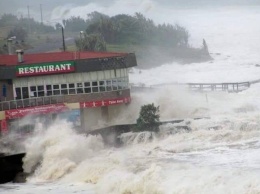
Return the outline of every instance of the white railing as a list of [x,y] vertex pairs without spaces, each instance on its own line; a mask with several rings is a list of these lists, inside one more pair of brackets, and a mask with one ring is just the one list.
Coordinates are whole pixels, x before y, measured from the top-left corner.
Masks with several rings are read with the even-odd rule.
[[13,109],[30,107],[46,105],[53,104],[63,103],[65,102],[64,99],[65,96],[63,95],[58,96],[58,95],[56,96],[49,96],[39,97],[27,99],[14,100],[10,101],[6,101],[0,102],[0,111],[8,110]]

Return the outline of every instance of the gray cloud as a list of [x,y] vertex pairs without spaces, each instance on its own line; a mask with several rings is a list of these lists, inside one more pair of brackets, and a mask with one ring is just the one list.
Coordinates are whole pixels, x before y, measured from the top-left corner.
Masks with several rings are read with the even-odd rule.
[[[27,6],[30,6],[31,17],[33,17],[39,20],[40,18],[40,4],[42,4],[43,9],[43,13],[46,18],[48,18],[52,11],[54,9],[60,6],[65,6],[63,5],[69,4],[73,6],[82,6],[90,3],[94,3],[98,5],[108,6],[117,1],[121,1],[122,2],[127,0],[72,0],[74,1],[68,0],[0,0],[0,14],[6,13],[10,13],[14,14],[18,16],[22,16],[27,17]],[[157,5],[170,7],[174,9],[183,8],[199,8],[217,6],[245,6],[245,5],[249,6],[260,5],[260,0],[149,0],[157,3]],[[124,10],[121,10],[121,13],[124,13]]]

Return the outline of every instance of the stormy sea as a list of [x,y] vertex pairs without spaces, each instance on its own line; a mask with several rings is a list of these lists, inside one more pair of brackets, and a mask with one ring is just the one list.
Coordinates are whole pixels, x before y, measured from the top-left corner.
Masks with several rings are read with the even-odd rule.
[[[152,69],[140,70],[136,68],[130,71],[130,84],[149,87],[156,86],[156,91],[132,92],[132,101],[126,112],[114,122],[115,124],[130,123],[134,122],[137,117],[141,104],[154,103],[160,107],[161,120],[185,119],[182,123],[161,125],[159,134],[148,132],[122,134],[120,138],[124,145],[120,148],[105,145],[100,136],[84,136],[74,131],[71,124],[61,120],[52,124],[49,128],[45,129],[39,124],[34,135],[25,142],[25,150],[27,154],[24,160],[24,171],[33,172],[27,179],[26,183],[9,183],[0,185],[0,193],[7,194],[69,194],[73,193],[82,194],[208,194],[256,194],[260,192],[260,83],[256,80],[260,79],[260,24],[260,10],[258,6],[252,7],[235,7],[173,10],[158,8],[153,16],[155,19],[160,12],[166,22],[177,22],[185,26],[191,34],[191,44],[195,46],[201,46],[203,37],[207,42],[210,52],[214,60],[202,63],[180,64],[176,63],[164,64]],[[239,82],[250,81],[250,87],[238,93],[231,93],[219,91],[203,93],[193,92],[182,86],[174,83],[212,83]],[[183,129],[177,126],[187,126],[190,130]]]

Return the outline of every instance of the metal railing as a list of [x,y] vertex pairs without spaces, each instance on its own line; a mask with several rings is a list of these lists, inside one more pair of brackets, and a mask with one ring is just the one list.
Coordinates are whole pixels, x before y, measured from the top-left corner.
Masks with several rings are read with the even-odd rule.
[[49,96],[37,97],[25,99],[14,100],[8,101],[4,101],[0,102],[0,111],[2,111],[14,109],[25,108],[39,106],[54,104],[65,103],[74,103],[82,101],[88,101],[86,100],[92,101],[93,99],[100,100],[101,100],[107,97],[108,98],[115,98],[124,96],[128,96],[130,95],[130,91],[128,88],[126,89],[115,90],[103,92],[88,93],[76,94],[61,95]]
[[193,90],[194,91],[219,91],[236,92],[240,92],[249,88],[250,86],[250,82],[241,82],[239,83],[188,83],[189,89]]
[[53,104],[64,103],[65,101],[65,96],[63,95],[58,96],[58,95],[56,96],[49,96],[41,97],[26,99],[17,100],[7,101],[0,102],[0,111],[8,110],[13,109],[23,108],[30,107],[46,105]]
[[131,87],[132,91],[136,92],[150,90],[154,90],[154,89],[166,87],[171,86],[177,86],[188,87],[189,90],[196,91],[206,91],[204,92],[211,91],[217,91],[236,92],[240,92],[249,88],[251,84],[250,82],[238,82],[234,83],[176,83],[160,84],[149,86],[150,87],[143,85],[131,85]]

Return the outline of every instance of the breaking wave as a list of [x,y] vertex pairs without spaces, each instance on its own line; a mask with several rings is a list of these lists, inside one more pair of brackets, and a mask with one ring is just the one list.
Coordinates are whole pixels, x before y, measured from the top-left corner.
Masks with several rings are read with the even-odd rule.
[[76,133],[71,124],[64,121],[57,121],[52,125],[46,129],[42,125],[37,127],[33,137],[27,140],[26,145],[25,143],[26,156],[24,159],[24,167],[25,172],[30,173],[34,172],[33,177],[42,180],[54,180],[58,179],[62,177],[71,171],[84,160],[93,157],[99,151],[103,149],[104,145],[101,136],[87,136],[81,135]]
[[[229,179],[233,176],[239,176],[234,178],[245,187],[243,191],[250,193],[259,189],[255,178],[260,168],[260,158],[257,152],[260,148],[260,123],[258,115],[250,116],[240,115],[240,117],[226,118],[209,118],[196,120],[190,119],[178,124],[166,124],[161,126],[158,135],[151,132],[128,133],[122,134],[119,138],[125,143],[121,148],[108,147],[104,144],[101,136],[88,136],[79,134],[73,129],[71,124],[64,121],[57,121],[53,125],[46,129],[38,127],[33,137],[28,140],[25,146],[27,155],[24,160],[24,168],[26,172],[31,173],[27,181],[32,183],[41,182],[59,181],[62,183],[80,182],[94,184],[98,193],[169,193],[169,191],[178,193],[209,192],[212,185],[216,184],[223,190],[233,186],[234,182]],[[186,185],[188,181],[192,182],[192,179],[198,180],[192,184]],[[242,177],[247,177],[247,181],[243,182]],[[249,180],[251,180],[252,188],[250,188]],[[188,130],[182,126],[189,126]],[[204,186],[200,184],[205,181]]]

